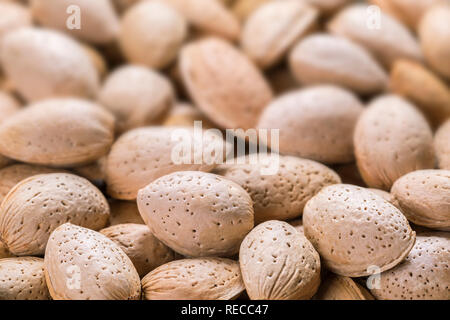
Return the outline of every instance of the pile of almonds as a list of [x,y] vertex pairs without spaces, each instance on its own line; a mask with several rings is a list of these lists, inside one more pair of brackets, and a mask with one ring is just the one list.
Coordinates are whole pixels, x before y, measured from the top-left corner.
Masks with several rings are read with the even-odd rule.
[[[0,0],[0,299],[123,300],[154,299],[313,299],[324,300],[421,299],[450,299],[450,2],[446,0],[409,1],[399,0],[139,0]],[[279,131],[279,136],[265,139],[264,144],[279,153],[276,173],[262,174],[274,159],[261,152],[258,164],[251,162],[252,154],[241,154],[230,162],[200,161],[190,154],[186,162],[177,163],[172,155],[179,142],[173,138],[181,128],[185,133],[182,138],[202,143],[202,149],[233,151],[233,145],[223,137],[226,129]],[[201,121],[203,133],[199,139],[193,122]],[[235,139],[250,143],[249,138],[238,135]]]

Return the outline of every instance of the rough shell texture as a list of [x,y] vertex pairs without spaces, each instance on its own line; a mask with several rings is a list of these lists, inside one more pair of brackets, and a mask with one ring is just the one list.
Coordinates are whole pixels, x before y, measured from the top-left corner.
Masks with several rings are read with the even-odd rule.
[[145,224],[141,217],[137,207],[137,203],[134,201],[129,201],[111,200],[109,204],[110,208],[110,212],[109,225],[115,225],[128,223],[139,224]]
[[434,168],[434,156],[432,132],[425,118],[415,107],[405,100],[397,96],[387,95],[375,99],[363,113],[359,119],[354,134],[355,155],[360,173],[369,187],[380,189],[389,190],[396,179],[411,171]]
[[289,59],[291,70],[298,81],[305,85],[328,83],[344,86],[360,94],[372,94],[385,89],[387,81],[387,76],[381,67],[364,48],[355,43],[340,37],[324,34],[316,34],[304,38],[291,52]]
[[434,145],[436,153],[438,160],[438,164],[440,169],[445,169],[450,170],[450,142],[449,144],[450,138],[450,118],[439,128],[435,135],[434,141]]
[[378,189],[370,188],[367,189],[369,190],[382,198],[392,204],[396,206],[397,206],[395,200],[394,196],[390,193],[386,191]]
[[450,238],[448,233],[432,232],[434,233],[427,233],[419,234],[414,247],[404,261],[396,267],[381,274],[380,283],[380,288],[370,290],[377,299],[402,300],[450,300],[450,289],[449,285],[450,273],[449,263],[450,259]]
[[119,34],[119,42],[123,52],[127,59],[133,63],[141,64],[155,68],[163,68],[167,66],[175,59],[179,49],[187,35],[187,24],[183,16],[166,4],[156,1],[142,1],[129,9],[124,15],[121,22],[121,28]]
[[357,121],[363,110],[363,106],[356,96],[349,91],[335,86],[325,85],[320,85],[294,91],[285,94],[272,101],[263,112],[258,124],[258,128],[273,129],[279,129],[279,145],[278,149],[280,153],[290,155],[307,158],[326,163],[343,163],[350,162],[354,159],[353,148],[353,132]]
[[51,97],[64,96],[71,96],[91,98],[96,95],[99,85],[99,77],[94,65],[81,45],[69,37],[58,32],[45,29],[33,28],[21,28],[6,35],[3,40],[0,52],[0,57],[4,71],[14,84],[18,92],[28,101],[36,101]]
[[238,252],[240,243],[248,232],[253,228],[254,218],[252,200],[246,191],[237,184],[220,176],[202,172],[186,171],[173,173],[160,178],[139,191],[137,202],[140,213],[154,235],[161,241],[180,254],[191,257],[210,256],[231,256]]
[[312,243],[321,256],[323,262],[331,271],[337,274],[350,277],[365,276],[371,274],[368,268],[373,265],[378,266],[382,272],[393,267],[403,260],[409,252],[414,244],[415,236],[403,214],[394,206],[367,189],[345,184],[326,187],[307,203],[304,210],[303,221],[305,235]]
[[39,255],[44,253],[47,241],[52,231],[65,222],[69,222],[96,230],[104,228],[108,220],[109,208],[106,200],[98,189],[85,179],[71,174],[61,173],[53,173],[34,176],[23,180],[12,189],[4,199],[0,208],[0,238],[14,255]]
[[136,300],[140,299],[141,286],[139,276],[131,261],[119,246],[102,234],[85,228],[66,223],[55,230],[50,237],[45,254],[45,274],[50,293],[53,299],[58,300]]
[[383,12],[380,12],[379,21],[379,27],[376,25],[370,26],[371,22],[367,12],[368,8],[367,4],[357,4],[348,7],[339,12],[328,25],[328,29],[334,34],[341,36],[346,37],[368,49],[384,66],[389,67],[399,58],[408,58],[418,60],[422,60],[422,54],[418,42],[406,27],[396,20]]
[[32,25],[32,21],[30,12],[28,8],[18,3],[4,1],[0,3],[0,38],[7,33],[19,28]]
[[351,278],[329,273],[323,281],[317,293],[314,298],[316,300],[374,300],[373,296],[363,287],[351,279]]
[[0,125],[0,152],[4,155],[17,160],[30,163],[55,166],[69,166],[87,163],[94,161],[107,153],[113,141],[114,119],[112,115],[101,107],[88,101],[75,99],[53,99],[36,103],[15,114]]
[[0,259],[11,257],[13,256],[6,248],[4,244],[0,241]]
[[241,244],[239,257],[242,275],[249,297],[253,300],[295,300],[312,298],[320,283],[320,257],[310,242],[290,225],[284,222],[271,220],[259,225],[250,232]]
[[130,129],[158,123],[166,114],[174,102],[174,91],[171,84],[165,77],[154,71],[142,66],[132,65],[128,65],[119,68],[110,74],[106,80],[99,94],[99,102],[113,113],[116,117],[116,131],[123,132]]
[[180,68],[184,83],[196,104],[209,118],[220,126],[229,129],[240,128],[244,129],[253,128],[261,111],[272,98],[272,93],[268,84],[258,69],[243,54],[228,43],[218,38],[209,38],[186,45],[180,53]]
[[318,17],[318,11],[314,8],[302,2],[289,0],[291,1],[273,1],[261,6],[246,20],[241,37],[241,42],[244,52],[258,65],[263,68],[269,67],[280,61],[295,42],[299,40],[303,35],[311,30],[314,26]]
[[100,232],[115,242],[125,252],[132,262],[141,278],[157,267],[175,259],[175,253],[156,238],[152,234],[147,226],[142,224],[133,224],[129,223],[116,225],[103,229]]
[[40,258],[30,257],[20,257],[14,258],[0,259],[0,300],[50,300],[50,295],[46,283],[44,272],[44,260]]
[[207,257],[209,258],[184,259],[171,262],[161,266],[150,273],[142,279],[142,286],[144,298],[148,300],[229,300],[235,298],[244,291],[244,287],[238,262],[228,259]]
[[450,170],[420,170],[409,173],[403,176],[394,183],[391,191],[396,201],[397,205],[406,217],[412,222],[417,225],[448,231],[450,231]]
[[278,164],[278,171],[274,174],[265,174],[264,168],[268,168],[275,163],[269,156],[265,160],[261,155],[258,161],[251,162],[248,157],[245,162],[241,164],[236,160],[237,164],[226,165],[226,164],[219,166],[215,172],[241,185],[249,194],[253,201],[255,220],[255,224],[269,220],[286,220],[295,218],[302,214],[304,206],[308,200],[325,186],[342,182],[339,177],[334,171],[319,163],[301,158],[279,156]]
[[[34,19],[42,25],[46,27],[59,30],[65,32],[82,40],[98,44],[102,44],[110,42],[116,38],[119,28],[119,21],[114,9],[112,2],[109,0],[60,0],[56,1],[52,0],[31,0],[30,5]],[[80,14],[79,20],[75,17]],[[77,23],[80,23],[80,28],[77,27]],[[77,6],[76,10],[73,6]]]

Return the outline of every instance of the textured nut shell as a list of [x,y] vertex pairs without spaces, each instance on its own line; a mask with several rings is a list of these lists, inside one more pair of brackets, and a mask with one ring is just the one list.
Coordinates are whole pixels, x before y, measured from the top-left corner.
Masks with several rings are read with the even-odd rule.
[[418,32],[422,49],[426,60],[436,72],[450,80],[450,41],[448,40],[450,37],[450,28],[449,24],[450,18],[450,4],[447,2],[443,2],[442,5],[436,5],[427,10],[420,22]]
[[151,271],[156,268],[175,259],[175,253],[156,238],[152,234],[147,226],[142,224],[133,224],[129,223],[116,225],[103,229],[99,232],[112,240],[125,252],[132,262],[141,278]]
[[31,28],[21,28],[6,35],[3,39],[0,54],[3,68],[6,74],[14,84],[18,92],[28,101],[36,101],[51,97],[64,96],[73,96],[91,98],[96,95],[99,85],[99,77],[94,65],[81,45],[67,36],[58,32],[45,29]]
[[[82,227],[66,223],[55,230],[51,235],[45,253],[45,274],[50,293],[53,299],[58,300],[136,300],[140,299],[140,293],[141,289],[139,276],[131,261],[119,246],[102,234]],[[80,284],[80,289],[68,287],[67,283],[75,285]],[[77,279],[81,280],[77,284]]]
[[445,169],[450,170],[450,142],[449,144],[450,138],[450,119],[443,124],[435,134],[434,143],[435,150],[438,160],[438,164],[440,169]]
[[[30,0],[30,6],[34,19],[42,25],[46,27],[59,30],[67,33],[82,40],[98,44],[104,44],[113,41],[117,35],[119,27],[119,21],[111,1],[109,0],[60,0],[56,1],[52,0]],[[69,7],[74,5],[79,8],[81,16],[80,20],[81,28],[68,29],[67,25],[72,19],[67,20],[74,11],[67,12]]]
[[189,104],[185,103],[176,103],[168,115],[165,119],[163,125],[166,126],[194,126],[195,121],[201,121],[203,129],[209,129],[214,127],[214,126],[199,109]]
[[147,275],[142,280],[142,286],[144,298],[148,300],[229,300],[234,298],[244,291],[244,288],[238,262],[232,260],[221,258],[210,258],[183,259],[171,262],[159,267]]
[[354,134],[355,154],[359,170],[364,180],[369,187],[385,190],[389,190],[396,179],[411,171],[434,167],[434,161],[433,139],[431,130],[423,115],[412,105],[400,97],[392,95],[387,95],[375,99],[363,113],[359,119]]
[[50,295],[46,283],[44,272],[44,260],[40,258],[30,257],[20,257],[14,258],[0,259],[0,300],[50,300]]
[[239,259],[243,278],[250,300],[290,300],[309,299],[313,296],[320,284],[320,257],[310,242],[293,227],[287,223],[273,220],[259,225],[248,234],[241,245]]
[[392,204],[396,206],[397,206],[394,196],[390,193],[386,191],[378,189],[370,188],[367,189],[369,190],[382,198]]
[[346,87],[360,94],[371,94],[385,89],[387,82],[387,76],[381,67],[364,48],[346,39],[335,36],[324,34],[316,34],[304,38],[291,52],[289,59],[291,71],[300,83],[307,85],[326,83],[330,83]]
[[180,54],[180,68],[184,83],[196,104],[209,118],[220,126],[229,129],[240,128],[244,129],[253,128],[261,111],[272,98],[272,93],[268,84],[260,72],[250,61],[247,57],[228,43],[218,38],[209,38],[185,45]]
[[169,174],[158,179],[139,191],[137,201],[140,213],[154,235],[165,244],[180,254],[191,257],[210,256],[230,256],[238,252],[240,243],[248,232],[253,228],[254,218],[252,200],[246,191],[237,184],[220,176],[208,173],[191,171],[186,171]]
[[396,181],[392,187],[391,191],[396,201],[397,205],[406,217],[410,221],[417,225],[448,231],[450,231],[450,170],[418,170],[405,175]]
[[17,160],[37,164],[59,166],[69,166],[87,163],[94,161],[107,153],[113,141],[114,120],[112,115],[99,106],[88,101],[75,99],[53,99],[36,103],[15,114],[0,125],[0,152],[4,155]]
[[18,111],[20,110],[20,105],[19,103],[13,96],[6,92],[0,91],[0,123],[2,122]]
[[438,125],[450,117],[450,89],[444,82],[420,64],[406,60],[399,60],[394,63],[391,73],[390,80],[390,88],[395,93],[405,97],[416,105],[427,117],[434,126]]
[[112,227],[114,225],[130,223],[135,224],[145,224],[138,210],[136,201],[131,201],[111,200],[109,203],[110,208],[110,212],[109,223]]
[[4,1],[0,3],[0,39],[7,33],[19,28],[29,26],[32,24],[31,14],[28,8],[18,3]]
[[418,60],[422,60],[422,55],[418,41],[414,37],[406,27],[396,20],[383,12],[380,12],[380,28],[369,28],[367,9],[367,4],[357,4],[348,7],[338,13],[331,21],[328,25],[328,30],[334,34],[348,38],[366,48],[386,67],[390,67],[398,58],[406,58]]
[[131,63],[141,64],[158,69],[168,66],[175,59],[179,49],[187,35],[187,25],[185,19],[176,11],[168,5],[157,1],[142,1],[129,9],[122,18],[119,39],[120,46],[124,54]]
[[356,283],[351,278],[338,275],[330,273],[323,281],[315,297],[316,300],[374,300],[373,296],[363,287]]
[[[301,158],[279,156],[278,173],[270,175],[263,175],[263,169],[270,167],[262,158],[255,164],[247,160],[245,164],[220,165],[215,172],[237,183],[247,191],[252,199],[253,203],[255,219],[255,224],[269,220],[286,220],[296,218],[302,214],[304,206],[308,200],[325,186],[342,182],[339,177],[334,171],[319,163]],[[269,156],[267,161],[271,161]]]
[[450,238],[448,233],[432,232],[434,233],[424,233],[417,236],[416,244],[403,262],[394,268],[381,274],[380,283],[381,289],[371,289],[372,294],[378,299],[407,300],[450,300],[450,294],[449,286],[450,272],[449,264],[450,258]]
[[100,79],[103,79],[109,71],[108,68],[107,62],[105,58],[100,51],[96,48],[95,47],[84,44],[83,47],[84,50],[87,54],[93,64],[99,75]]
[[312,243],[321,256],[323,262],[331,271],[337,274],[350,277],[366,276],[370,274],[368,267],[375,264],[383,271],[390,269],[402,261],[414,245],[415,235],[403,214],[394,206],[367,189],[349,185],[331,185],[324,188],[306,204],[303,215],[303,222],[305,235]]
[[325,85],[320,85],[286,93],[269,104],[260,117],[257,128],[274,129],[279,129],[279,153],[307,158],[326,163],[343,163],[350,162],[354,159],[353,150],[353,132],[357,121],[364,107],[355,95],[349,91],[335,86]]
[[13,256],[6,248],[4,244],[0,241],[0,259],[11,257]]
[[269,2],[255,10],[246,21],[241,36],[241,44],[244,51],[259,67],[266,68],[272,66],[281,60],[294,43],[306,33],[312,29],[318,17],[318,11],[314,8],[301,2],[289,0],[291,1],[277,1]]
[[73,172],[78,175],[87,179],[96,185],[103,187],[105,176],[106,155],[95,162],[74,168],[73,167]]
[[107,201],[99,190],[86,179],[71,174],[61,173],[52,173],[33,176],[23,180],[11,189],[3,201],[0,208],[0,238],[14,255],[40,255],[44,253],[46,244],[51,232],[65,222],[70,222],[96,230],[105,227],[109,216],[109,209]]
[[[179,129],[186,130],[186,132],[192,139],[193,143],[197,142],[192,128],[162,127],[149,127],[131,130],[120,137],[114,144],[108,157],[106,169],[107,177],[108,193],[113,197],[117,199],[130,200],[136,199],[137,191],[161,176],[177,171],[192,170],[208,171],[212,170],[215,166],[214,164],[195,164],[193,160],[190,164],[175,164],[172,160],[172,153],[179,142],[171,139],[175,131]],[[211,140],[204,136],[203,144],[204,148],[210,147],[215,150],[214,145],[222,143]]]

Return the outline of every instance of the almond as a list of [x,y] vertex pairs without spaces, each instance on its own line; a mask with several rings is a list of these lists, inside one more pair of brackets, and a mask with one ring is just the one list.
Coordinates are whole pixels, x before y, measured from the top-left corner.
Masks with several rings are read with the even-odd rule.
[[450,119],[443,124],[435,134],[434,143],[436,154],[438,159],[439,169],[445,169],[450,170],[450,143],[449,145],[450,137]]
[[402,98],[394,95],[384,95],[371,102],[359,119],[354,134],[355,153],[359,170],[364,180],[369,187],[385,190],[389,190],[396,179],[409,172],[421,169],[434,168],[434,162],[433,138],[431,130],[423,115],[412,105]]
[[307,158],[326,163],[343,163],[350,162],[354,159],[353,150],[353,132],[357,121],[363,110],[363,105],[353,93],[339,87],[328,85],[319,85],[290,92],[283,95],[271,102],[263,112],[259,120],[258,128],[270,129],[279,129],[279,153]]
[[0,39],[6,34],[11,31],[19,28],[24,27],[31,26],[32,22],[30,10],[26,7],[19,3],[4,1],[0,1]]
[[0,300],[49,300],[50,296],[48,291],[44,274],[44,259],[33,257],[19,257],[17,258],[0,259]]
[[0,54],[2,65],[6,74],[14,84],[18,92],[28,101],[36,101],[51,97],[72,96],[91,98],[96,95],[99,85],[99,77],[94,65],[81,45],[67,36],[55,31],[36,28],[22,28],[15,31],[9,32],[3,39]]
[[208,129],[213,128],[214,126],[199,109],[187,103],[176,103],[170,111],[168,115],[165,119],[163,125],[166,126],[193,126],[195,123],[195,121],[201,121],[203,128]]
[[106,226],[109,215],[109,209],[107,201],[98,189],[85,179],[71,174],[61,173],[52,173],[33,176],[22,181],[12,188],[3,201],[0,210],[0,237],[12,254],[19,255],[40,255],[44,253],[50,233],[63,223],[68,222],[98,230]]
[[221,258],[209,258],[186,259],[174,261],[161,266],[151,272],[142,279],[142,288],[145,299],[150,300],[228,300],[236,298],[244,291],[244,287],[238,263],[232,260]]
[[369,190],[382,198],[392,204],[396,206],[397,206],[394,196],[390,193],[386,191],[378,189],[370,188],[367,189]]
[[68,98],[69,99],[55,99],[47,100],[33,104],[14,115],[0,125],[0,152],[4,155],[17,160],[30,163],[55,166],[73,166],[91,162],[106,154],[113,140],[114,120],[112,115],[99,106],[88,101]]
[[400,209],[407,218],[410,221],[417,225],[446,231],[450,231],[450,170],[419,170],[407,174],[398,179],[394,184],[391,191]]
[[236,0],[233,4],[232,9],[233,13],[242,21],[245,21],[250,14],[259,7],[265,3],[266,3],[272,0]]
[[187,44],[180,53],[180,69],[184,84],[195,103],[209,118],[221,127],[231,129],[240,128],[244,129],[253,128],[260,113],[265,106],[272,98],[272,92],[267,82],[260,72],[250,61],[247,57],[227,42],[218,38],[208,38]]
[[414,244],[415,238],[415,233],[410,227],[404,215],[394,206],[372,192],[364,188],[343,184],[329,186],[324,188],[306,204],[303,215],[303,222],[305,235],[312,243],[321,256],[323,262],[331,271],[337,274],[350,277],[366,276],[371,274],[369,267],[374,265],[380,268],[381,272],[390,269],[402,261],[407,255]]
[[15,113],[20,110],[20,105],[18,101],[10,94],[6,92],[2,91],[0,91],[0,123],[4,121]]
[[241,37],[241,42],[244,52],[259,66],[263,68],[268,68],[280,61],[295,42],[299,40],[302,36],[313,28],[318,17],[318,11],[314,8],[302,2],[289,0],[291,1],[277,1],[269,2],[261,6],[252,13],[246,21],[244,27]]
[[0,259],[7,258],[13,256],[6,248],[4,244],[0,241]]
[[130,223],[135,224],[145,224],[141,217],[137,207],[137,203],[134,201],[128,201],[112,200],[109,202],[110,210],[110,214],[109,223],[112,227],[114,225]]
[[380,287],[371,289],[372,294],[378,299],[401,300],[450,300],[450,295],[449,288],[450,270],[449,266],[450,256],[450,238],[448,233],[443,233],[436,232],[432,233],[426,233],[418,235],[415,245],[404,261],[393,269],[381,273],[380,278]]
[[279,156],[279,167],[276,174],[268,175],[263,175],[263,169],[273,165],[273,161],[268,156],[265,161],[260,154],[260,158],[257,163],[253,163],[247,159],[242,165],[240,160],[236,160],[237,164],[227,165],[222,165],[217,168],[215,172],[237,183],[247,191],[252,199],[253,203],[255,219],[255,223],[260,223],[269,220],[286,220],[295,218],[301,215],[306,202],[325,186],[342,182],[339,177],[335,172],[323,165],[316,162],[304,159],[292,157]]
[[253,300],[291,300],[310,299],[317,290],[320,283],[320,257],[310,242],[287,223],[273,220],[261,224],[254,228],[245,238],[241,245],[239,257],[242,275],[248,295]]
[[329,273],[322,283],[315,297],[316,300],[374,300],[373,296],[363,287],[351,279],[351,278]]
[[106,158],[105,156],[94,162],[74,168],[72,169],[74,173],[89,180],[94,184],[100,187],[104,186],[105,174]]
[[53,299],[58,300],[139,300],[141,288],[139,276],[131,261],[118,245],[100,233],[72,224],[66,223],[57,228],[51,235],[45,253],[45,274],[50,293]]
[[355,43],[340,37],[324,34],[315,34],[307,37],[300,41],[291,52],[289,59],[291,71],[300,83],[308,85],[327,83],[338,85],[348,88],[360,94],[372,94],[384,90],[387,84],[387,76],[385,72],[381,67],[364,48]]
[[180,254],[191,257],[210,256],[230,256],[237,253],[241,242],[245,236],[253,228],[254,218],[252,200],[246,191],[236,183],[216,175],[202,172],[186,171],[177,172],[161,177],[139,191],[137,201],[140,213],[154,235],[165,244]]

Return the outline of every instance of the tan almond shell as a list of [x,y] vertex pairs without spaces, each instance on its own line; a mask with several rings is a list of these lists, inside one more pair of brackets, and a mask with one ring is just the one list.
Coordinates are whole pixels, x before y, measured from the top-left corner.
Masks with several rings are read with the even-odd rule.
[[318,15],[318,10],[302,2],[289,0],[291,1],[273,1],[263,5],[254,11],[248,18],[245,23],[241,36],[241,45],[243,50],[256,64],[262,68],[267,68],[272,66],[281,60],[292,46],[298,40],[315,26]]
[[32,22],[31,14],[29,8],[19,3],[10,2],[6,1],[2,1],[0,4],[0,39],[7,33],[19,28],[24,27],[31,26]]
[[407,174],[398,179],[392,187],[391,192],[394,197],[399,208],[407,218],[410,221],[417,225],[424,226],[428,228],[450,231],[450,170],[418,170]]
[[164,120],[163,125],[166,126],[194,126],[196,121],[201,121],[203,129],[207,129],[214,128],[214,126],[199,109],[187,103],[176,103],[170,111],[168,115]]
[[428,9],[422,18],[418,28],[418,32],[421,46],[426,60],[436,72],[450,80],[450,41],[447,40],[450,38],[450,29],[448,26],[450,19],[450,4],[446,1],[445,1]]
[[253,203],[247,192],[239,185],[218,175],[194,171],[184,171],[174,173],[161,177],[139,191],[137,201],[138,207],[141,215],[153,234],[160,240],[175,251],[185,256],[193,257],[212,256],[231,256],[237,253],[241,242],[254,225]]
[[359,170],[364,180],[369,187],[389,191],[394,181],[408,172],[423,169],[433,168],[435,163],[432,132],[424,116],[411,104],[401,97],[393,95],[385,95],[377,98],[370,103],[357,122],[354,135],[355,154]]
[[92,98],[96,95],[99,87],[99,76],[91,59],[81,45],[70,37],[56,31],[38,28],[23,28],[10,32],[4,37],[0,51],[0,57],[5,73],[14,84],[17,91],[27,100],[31,102],[52,97],[71,96],[75,97]]
[[359,44],[369,50],[379,62],[388,68],[398,59],[403,58],[407,58],[422,61],[422,56],[420,46],[417,40],[409,30],[402,24],[394,18],[381,11],[379,18],[379,29],[377,26],[369,27],[370,23],[367,12],[368,8],[368,4],[355,4],[345,8],[336,15],[328,25],[328,30],[332,33],[336,35],[345,37]]
[[5,91],[0,91],[0,123],[4,122],[5,120],[13,115],[20,110],[20,105],[16,98],[15,99],[12,95]]
[[381,273],[380,278],[380,288],[371,289],[371,293],[378,299],[389,300],[450,300],[450,294],[449,286],[450,272],[449,264],[450,258],[450,240],[449,233],[443,232],[432,232],[428,233],[422,233],[417,236],[416,244],[403,262],[392,269]]
[[142,287],[144,299],[149,300],[230,300],[236,298],[244,291],[244,287],[238,262],[228,259],[221,258],[205,257],[207,258],[185,259],[170,262],[159,267],[151,272],[142,279]]
[[94,184],[102,186],[104,182],[105,178],[106,155],[94,162],[83,165],[72,169],[74,173],[89,180]]
[[180,54],[180,69],[184,84],[195,103],[211,120],[223,128],[232,129],[240,128],[244,129],[253,128],[261,111],[272,98],[272,90],[258,68],[242,53],[224,40],[217,38],[206,38],[189,44],[183,47]]
[[213,34],[231,40],[235,40],[239,37],[240,31],[240,24],[236,17],[218,0],[166,0],[166,3],[173,5],[186,19],[193,26],[200,31],[209,34]]
[[357,120],[364,109],[362,104],[352,92],[333,85],[317,85],[289,92],[274,99],[264,110],[259,120],[257,128],[270,129],[279,129],[279,152],[283,154],[306,158],[326,163],[346,163],[354,161],[353,146],[353,133]]
[[0,241],[0,259],[11,257],[13,256],[6,248],[4,244]]
[[368,190],[369,190],[382,198],[397,207],[398,207],[394,197],[391,193],[383,190],[371,188],[368,188]]
[[272,220],[263,223],[254,228],[246,237],[241,245],[239,259],[243,278],[247,293],[252,300],[297,300],[310,299],[318,289],[320,282],[320,272],[321,268],[319,255],[305,236],[296,231],[294,227],[285,222]]
[[51,235],[45,253],[45,275],[51,296],[55,300],[140,300],[141,291],[140,278],[130,259],[117,244],[105,236],[98,232],[68,223],[57,228]]
[[175,253],[161,242],[152,234],[147,226],[142,224],[135,224],[129,223],[127,224],[119,224],[100,230],[101,233],[115,242],[125,252],[132,262],[141,278],[151,271],[156,268],[175,259]]
[[272,0],[235,0],[231,8],[233,13],[237,16],[240,21],[245,21],[251,13],[255,11],[256,9],[262,5]]
[[166,67],[174,61],[183,42],[187,36],[187,24],[183,16],[167,4],[159,1],[142,1],[131,7],[122,17],[119,35],[119,43],[123,53],[130,63],[141,64],[153,68],[160,69]]
[[143,66],[133,65],[126,65],[117,69],[108,75],[99,93],[98,102],[112,112],[116,118],[116,132],[121,133],[134,128],[154,124],[158,124],[162,120],[174,103],[175,97],[174,90],[171,83],[161,74]]
[[390,269],[402,261],[407,255],[414,244],[415,238],[415,232],[411,229],[405,216],[394,206],[372,192],[364,188],[343,184],[329,186],[324,188],[306,204],[303,215],[303,223],[305,235],[312,243],[321,256],[323,262],[328,269],[337,274],[350,277],[366,276],[371,274],[369,267],[374,265],[380,268],[381,272]]
[[300,83],[306,85],[323,84],[325,83],[337,85],[350,89],[357,93],[366,95],[376,93],[385,89],[387,85],[387,75],[380,65],[375,61],[368,51],[359,45],[344,38],[321,33],[308,36],[301,40],[292,50],[289,57],[289,62],[291,71]]
[[107,63],[106,59],[102,54],[96,47],[85,44],[82,45],[84,50],[87,54],[93,64],[99,75],[100,79],[103,79],[108,73],[109,72]]
[[138,210],[136,201],[124,201],[111,199],[109,202],[110,210],[109,224],[112,226],[120,224],[130,223],[135,224],[145,224]]
[[439,128],[435,135],[434,140],[434,146],[438,161],[438,165],[440,169],[445,169],[450,170],[450,142],[449,144],[450,138],[450,119],[443,123]]
[[0,152],[4,155],[17,160],[29,163],[53,166],[75,166],[95,161],[107,153],[113,141],[114,129],[114,117],[101,106],[85,100],[66,98],[45,100],[31,105],[10,117],[0,125]]
[[[119,28],[119,20],[111,0],[97,0],[93,1],[87,0],[60,0],[56,1],[50,0],[30,0],[30,6],[34,19],[42,26],[62,31],[81,40],[97,44],[103,44],[114,41],[117,36]],[[69,19],[78,13],[79,10],[80,18],[80,28],[68,28],[68,24],[75,22],[77,19]],[[71,6],[77,6],[79,9],[70,11]]]
[[322,282],[320,287],[314,298],[316,300],[374,300],[374,297],[363,287],[348,277],[338,275],[331,273],[329,273]]
[[43,255],[49,237],[52,231],[62,224],[68,222],[98,230],[106,226],[109,215],[109,209],[107,201],[100,191],[86,179],[68,173],[49,173],[30,177],[22,181],[12,188],[3,201],[0,208],[0,237],[10,252],[16,255]]
[[32,257],[18,257],[12,258],[0,259],[0,300],[50,300],[50,295],[46,283],[44,272],[44,261],[42,258]]
[[240,160],[235,160],[236,164],[224,164],[215,169],[215,173],[222,175],[226,178],[235,182],[244,188],[249,194],[253,202],[255,224],[270,220],[289,220],[300,216],[307,201],[325,186],[342,182],[339,177],[334,171],[321,164],[310,160],[292,157],[279,156],[277,174],[264,175],[263,169],[269,167],[268,160],[272,166],[274,163],[268,155],[266,163],[261,157],[257,163],[252,162],[247,159],[245,163],[240,164]]

